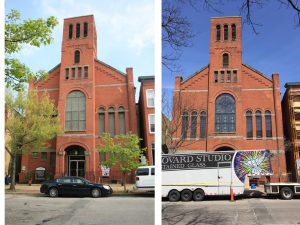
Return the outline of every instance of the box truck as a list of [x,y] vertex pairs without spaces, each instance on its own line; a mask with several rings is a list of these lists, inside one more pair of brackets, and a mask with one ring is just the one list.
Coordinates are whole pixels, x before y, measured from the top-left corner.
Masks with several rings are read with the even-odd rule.
[[162,197],[166,197],[172,202],[180,200],[184,201],[188,201],[192,200],[199,201],[203,200],[205,196],[214,195],[236,195],[243,194],[244,190],[244,182],[246,176],[268,176],[272,175],[271,161],[270,152],[267,150],[243,150],[239,151],[209,152],[182,154],[166,154],[162,155]]
[[300,183],[269,183],[264,185],[265,193],[270,196],[273,195],[280,195],[282,199],[286,200],[290,200],[296,195],[300,195]]

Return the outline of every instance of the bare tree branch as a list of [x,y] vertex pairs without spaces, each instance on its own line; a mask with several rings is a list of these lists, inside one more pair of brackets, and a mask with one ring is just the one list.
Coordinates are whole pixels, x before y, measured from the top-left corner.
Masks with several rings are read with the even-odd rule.
[[163,53],[162,64],[168,69],[172,71],[178,70],[177,66],[175,61],[179,59],[181,55],[182,48],[192,46],[191,40],[195,34],[192,33],[191,24],[187,18],[182,15],[179,5],[167,0],[163,2],[162,13],[162,43],[165,48],[172,51],[172,53]]
[[[204,108],[200,106],[196,106],[194,100],[195,98],[192,96],[185,96],[183,97],[182,93],[175,89],[173,100],[171,103],[165,92],[163,92],[162,101],[163,112],[166,114],[162,116],[162,127],[164,128],[164,132],[162,136],[163,138],[162,142],[167,146],[169,153],[174,153],[181,148],[191,145],[200,140],[199,136],[200,124],[200,112],[196,112],[200,108]],[[191,116],[187,117],[189,118],[187,124],[183,125],[183,113],[187,111],[190,116],[193,111],[198,113],[196,123],[194,123],[190,120]],[[191,137],[192,130],[192,126],[195,126],[196,130],[196,137]],[[186,135],[183,135],[183,132],[186,132]],[[185,131],[182,130],[185,129]]]

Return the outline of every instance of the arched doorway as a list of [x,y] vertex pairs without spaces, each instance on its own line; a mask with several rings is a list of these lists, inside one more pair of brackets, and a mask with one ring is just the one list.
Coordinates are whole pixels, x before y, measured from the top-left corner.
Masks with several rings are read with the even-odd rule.
[[235,150],[231,147],[227,146],[223,146],[218,148],[214,151],[233,151]]
[[67,158],[67,166],[68,176],[74,176],[85,177],[85,149],[80,146],[70,146],[65,149]]

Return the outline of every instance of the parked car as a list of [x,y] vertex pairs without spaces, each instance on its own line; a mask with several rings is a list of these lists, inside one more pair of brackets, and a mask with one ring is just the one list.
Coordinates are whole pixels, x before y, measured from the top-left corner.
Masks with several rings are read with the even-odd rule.
[[90,196],[95,198],[105,196],[110,196],[113,192],[111,187],[109,185],[105,185],[94,183],[91,182],[85,179],[80,177],[69,176],[67,177],[63,177],[48,181],[43,182],[40,188],[40,192],[48,195],[51,197],[64,196],[68,195],[77,196]]
[[138,168],[135,175],[136,179],[135,180],[135,184],[134,188],[137,190],[152,191],[154,191],[155,183],[155,166],[140,166],[142,167],[138,167]]

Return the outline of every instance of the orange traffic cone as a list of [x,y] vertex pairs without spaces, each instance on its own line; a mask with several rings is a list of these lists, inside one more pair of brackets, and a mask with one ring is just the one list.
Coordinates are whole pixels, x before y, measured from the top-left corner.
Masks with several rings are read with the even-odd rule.
[[233,202],[234,200],[234,195],[232,185],[230,187],[230,201]]

